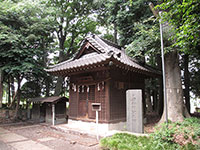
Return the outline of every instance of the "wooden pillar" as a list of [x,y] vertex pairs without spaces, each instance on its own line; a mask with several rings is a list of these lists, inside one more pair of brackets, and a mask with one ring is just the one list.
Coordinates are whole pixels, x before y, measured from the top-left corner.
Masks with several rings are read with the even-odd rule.
[[55,123],[55,104],[52,104],[52,124],[54,127]]
[[[105,104],[105,119],[108,123],[109,122],[111,117],[110,116],[110,98],[111,100],[110,94],[111,96],[110,91],[111,93],[110,87],[110,83],[111,81],[110,80],[106,82],[105,87],[106,85],[105,90],[105,100],[104,98]],[[102,112],[103,114],[103,109]]]

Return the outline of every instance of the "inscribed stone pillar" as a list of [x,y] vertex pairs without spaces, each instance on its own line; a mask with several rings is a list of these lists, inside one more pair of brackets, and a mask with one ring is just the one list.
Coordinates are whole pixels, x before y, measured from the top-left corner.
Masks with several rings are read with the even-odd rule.
[[144,132],[143,123],[143,117],[142,100],[142,90],[127,90],[126,95],[126,113],[127,129],[128,131],[136,133],[142,133]]

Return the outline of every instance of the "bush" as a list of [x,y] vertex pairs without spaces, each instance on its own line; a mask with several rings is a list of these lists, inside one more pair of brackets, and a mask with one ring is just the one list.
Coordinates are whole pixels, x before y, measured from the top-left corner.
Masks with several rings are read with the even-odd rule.
[[124,133],[118,133],[112,136],[113,137],[108,137],[101,140],[100,144],[105,148],[113,150],[119,150],[117,149],[124,150],[136,150],[149,149],[151,145],[148,144],[149,140],[149,138],[147,137],[139,137],[132,135]]
[[118,150],[174,150],[172,149],[181,150],[196,150],[200,149],[200,119],[194,118],[188,118],[181,122],[172,123],[172,122],[168,123],[168,125],[165,123],[161,124],[161,125],[156,127],[156,131],[148,137],[141,136],[139,137],[132,135],[124,133],[120,133],[116,134],[111,137],[108,137],[101,140],[100,143],[103,148],[103,149]]

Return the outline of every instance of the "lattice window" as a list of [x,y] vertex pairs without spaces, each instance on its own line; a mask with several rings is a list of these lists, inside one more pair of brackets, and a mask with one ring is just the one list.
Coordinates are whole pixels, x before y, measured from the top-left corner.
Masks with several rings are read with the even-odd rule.
[[88,99],[91,100],[95,100],[95,85],[90,85],[89,88]]
[[86,100],[87,98],[87,87],[85,86],[80,86],[79,89],[79,100]]
[[89,85],[89,87],[87,86],[79,86],[79,100],[86,100],[88,97],[88,100],[95,100],[95,85]]

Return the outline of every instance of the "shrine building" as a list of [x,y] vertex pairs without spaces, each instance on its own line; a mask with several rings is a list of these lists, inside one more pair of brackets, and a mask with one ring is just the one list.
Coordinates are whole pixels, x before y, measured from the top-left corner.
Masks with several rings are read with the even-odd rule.
[[68,114],[69,120],[68,122],[72,121],[74,122],[79,121],[88,123],[91,122],[95,122],[95,111],[92,110],[92,104],[96,103],[100,105],[101,109],[99,112],[99,123],[106,126],[107,130],[114,129],[118,129],[123,130],[124,126],[126,122],[126,91],[129,89],[141,89],[143,94],[143,103],[144,101],[144,97],[145,79],[151,77],[155,76],[156,72],[152,69],[140,63],[126,55],[125,50],[121,47],[96,35],[90,35],[85,38],[80,49],[73,58],[50,67],[47,72],[53,75],[58,76],[68,77],[69,81],[69,107]]

